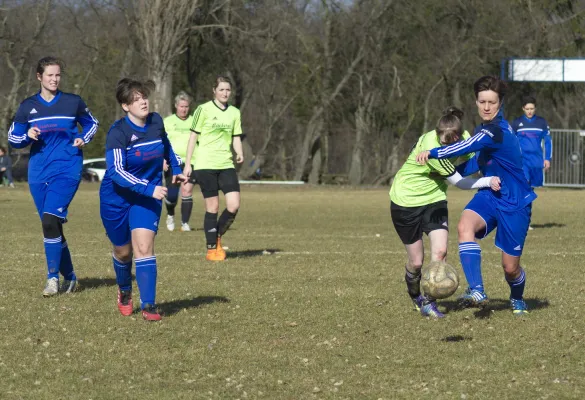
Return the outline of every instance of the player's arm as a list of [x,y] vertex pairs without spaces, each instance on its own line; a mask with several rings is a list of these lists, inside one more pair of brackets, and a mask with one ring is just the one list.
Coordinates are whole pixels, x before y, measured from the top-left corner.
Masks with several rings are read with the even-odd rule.
[[499,177],[488,177],[476,178],[462,177],[457,171],[454,174],[447,178],[448,182],[456,186],[461,189],[466,190],[470,190],[491,187],[494,191],[498,191],[500,188],[500,181]]
[[479,152],[475,152],[473,157],[462,163],[456,167],[456,171],[461,175],[465,177],[473,174],[479,171],[480,169],[478,162]]
[[477,134],[472,137],[463,141],[457,142],[448,146],[438,147],[428,151],[423,151],[416,156],[416,161],[420,164],[425,164],[430,159],[442,159],[456,157],[474,152],[478,152],[483,149],[491,147],[502,142],[503,138],[503,133],[499,127],[495,126],[483,127]]
[[126,150],[127,144],[123,132],[115,127],[113,127],[108,134],[106,141],[106,162],[108,173],[116,184],[122,187],[127,188],[137,193],[146,196],[153,197],[157,185],[150,184],[148,180],[140,179],[126,170]]
[[550,129],[547,123],[546,130],[543,131],[544,144],[545,152],[545,161],[550,161],[552,157],[552,142],[550,134]]
[[234,124],[234,127],[232,133],[232,145],[236,154],[236,159],[237,163],[242,163],[244,160],[243,150],[242,143],[242,133],[243,135],[241,124],[241,115],[239,111]]
[[82,131],[76,135],[76,139],[78,138],[83,140],[83,144],[87,144],[92,140],[94,136],[97,131],[99,125],[99,121],[92,115],[84,101],[80,97],[79,100],[77,114],[77,122],[82,126]]
[[8,132],[8,141],[12,147],[18,149],[27,147],[31,143],[33,139],[28,135],[29,125],[26,111],[21,105],[17,111],[12,124]]

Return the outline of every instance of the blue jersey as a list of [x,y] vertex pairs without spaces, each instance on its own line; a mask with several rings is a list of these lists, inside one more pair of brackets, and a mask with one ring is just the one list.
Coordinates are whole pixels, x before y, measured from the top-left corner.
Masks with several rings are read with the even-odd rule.
[[492,197],[498,209],[506,211],[513,211],[521,209],[528,205],[535,199],[536,195],[527,181],[523,171],[521,150],[516,136],[507,121],[503,119],[501,112],[490,123],[482,124],[475,128],[473,136],[466,140],[444,147],[435,148],[430,151],[430,157],[439,159],[455,157],[474,152],[476,156],[456,168],[464,177],[480,170],[484,176],[498,176],[501,181],[501,190],[496,192],[488,188],[480,189],[480,191],[486,191]]
[[180,168],[181,160],[174,152],[166,134],[162,118],[156,112],[148,115],[145,127],[140,127],[132,123],[128,117],[122,118],[114,123],[107,134],[106,145],[106,157],[107,169],[100,188],[100,198],[102,203],[117,206],[124,206],[138,203],[145,196],[151,199],[156,186],[162,186],[163,159],[166,159],[174,175],[182,173]]
[[[58,91],[55,97],[49,102],[45,101],[39,93],[26,99],[20,104],[8,133],[8,140],[13,148],[23,148],[32,143],[28,168],[28,183],[45,183],[57,176],[80,180],[83,156],[82,150],[73,146],[74,139],[79,138],[83,139],[85,143],[89,143],[97,131],[98,122],[92,115],[81,97],[77,95]],[[37,127],[41,132],[36,141],[28,137],[27,131],[32,127]],[[82,132],[78,131],[78,124],[82,126]]]
[[[552,143],[549,130],[549,126],[544,118],[538,116],[534,116],[530,119],[523,115],[512,122],[512,127],[518,137],[521,149],[522,149],[524,166],[531,168],[543,168],[543,160],[551,160],[552,152]],[[542,141],[544,140],[545,153],[543,158]]]

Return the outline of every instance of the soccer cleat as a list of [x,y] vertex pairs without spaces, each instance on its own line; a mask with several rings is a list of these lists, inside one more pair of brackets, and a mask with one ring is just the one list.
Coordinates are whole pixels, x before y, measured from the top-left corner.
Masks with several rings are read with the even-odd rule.
[[534,228],[533,227],[529,225],[528,230],[533,230]]
[[423,299],[423,302],[421,307],[420,308],[421,315],[427,317],[438,318],[442,318],[446,316],[438,310],[437,306],[435,301],[430,301],[426,299]]
[[180,230],[183,232],[187,232],[191,231],[191,229],[188,223],[182,223],[181,226]]
[[212,249],[207,249],[206,259],[210,261],[221,261],[225,260],[225,251],[222,257],[221,253],[219,253],[216,251],[218,250],[214,248]]
[[175,227],[174,218],[174,216],[168,215],[166,221],[166,225],[168,230],[170,231],[174,231]]
[[133,311],[133,307],[132,294],[131,290],[122,290],[118,289],[117,301],[117,305],[120,312],[123,316],[130,316]]
[[475,289],[467,288],[464,294],[459,297],[458,301],[462,306],[467,307],[476,307],[483,308],[488,305],[489,300],[487,296],[484,291],[482,291]]
[[144,308],[142,310],[142,317],[147,321],[159,321],[163,318],[153,305],[149,304],[146,304]]
[[219,258],[220,256],[221,260],[225,260],[226,256],[226,253],[222,246],[221,241],[221,239],[218,235],[216,245],[216,251]]
[[425,299],[423,295],[420,295],[416,297],[411,297],[411,299],[413,303],[415,311],[419,312],[420,311],[424,301],[425,301]]
[[59,292],[64,293],[71,293],[75,291],[77,287],[77,280],[64,280],[60,286],[59,288]]
[[525,301],[522,299],[516,299],[510,298],[510,302],[513,313],[516,316],[521,316],[525,315],[529,313]]
[[43,291],[43,296],[46,297],[50,297],[58,294],[59,290],[59,282],[58,278],[49,278]]

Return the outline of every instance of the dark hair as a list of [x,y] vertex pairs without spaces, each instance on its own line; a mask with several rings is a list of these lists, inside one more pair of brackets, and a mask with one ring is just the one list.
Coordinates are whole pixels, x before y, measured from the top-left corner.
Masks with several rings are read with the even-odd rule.
[[443,111],[443,116],[439,120],[436,127],[436,132],[439,137],[443,139],[442,141],[446,143],[453,143],[461,137],[463,130],[461,121],[464,115],[463,111],[453,106],[451,106]]
[[536,107],[536,101],[535,97],[531,96],[527,95],[529,96],[524,96],[522,100],[522,107],[526,106],[528,104],[534,104]]
[[145,98],[148,98],[151,92],[155,90],[155,85],[152,80],[142,81],[129,78],[124,78],[117,82],[116,93],[116,98],[119,104],[131,104],[134,102],[134,98],[137,93],[141,95]]
[[219,83],[220,83],[224,82],[229,84],[231,88],[233,86],[231,81],[230,78],[227,77],[222,75],[218,75],[220,76],[217,76],[213,86],[214,91],[219,85]]
[[490,90],[495,92],[498,94],[500,102],[503,100],[507,91],[507,84],[496,76],[483,76],[477,80],[474,84],[474,91],[476,99],[478,98],[478,94],[481,92]]
[[42,58],[38,61],[37,65],[36,72],[41,75],[44,73],[46,67],[52,65],[58,65],[60,68],[62,73],[65,67],[65,66],[64,62],[60,59],[55,57],[50,56]]

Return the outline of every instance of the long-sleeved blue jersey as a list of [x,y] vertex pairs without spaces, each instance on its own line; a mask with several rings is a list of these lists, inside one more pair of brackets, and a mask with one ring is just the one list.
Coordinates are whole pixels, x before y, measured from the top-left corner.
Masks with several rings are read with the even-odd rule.
[[[55,97],[49,102],[45,101],[38,93],[26,99],[20,104],[8,133],[8,141],[13,148],[23,148],[32,143],[28,169],[28,177],[29,183],[45,183],[57,176],[75,179],[80,179],[82,166],[83,154],[80,148],[73,147],[74,139],[79,138],[83,139],[85,143],[89,143],[97,131],[98,121],[92,115],[81,97],[77,95],[58,91]],[[28,137],[28,130],[32,127],[37,127],[41,132],[36,141]],[[78,131],[77,123],[81,124],[82,132]]]
[[174,152],[166,134],[162,118],[156,113],[151,113],[147,118],[145,127],[140,127],[132,123],[128,117],[122,118],[114,123],[108,133],[106,141],[106,156],[107,170],[100,188],[100,197],[102,203],[118,206],[133,204],[140,201],[141,196],[152,197],[156,186],[162,186],[163,158],[166,159],[174,175],[182,173],[180,168],[181,160]]
[[472,137],[464,141],[443,147],[435,148],[430,151],[430,157],[439,159],[455,157],[474,152],[475,157],[457,167],[458,172],[465,176],[481,171],[484,176],[498,176],[501,181],[501,190],[496,192],[488,188],[481,189],[490,193],[499,209],[507,211],[513,211],[521,209],[530,203],[537,197],[527,181],[523,171],[521,150],[518,141],[508,122],[504,120],[501,111],[494,119],[488,123],[477,126]]
[[[545,119],[536,115],[529,119],[525,115],[513,121],[512,127],[518,137],[520,146],[522,150],[524,166],[531,168],[542,168],[544,160],[550,160],[552,156],[552,143],[548,125]],[[545,155],[543,159],[542,141],[544,140]]]

